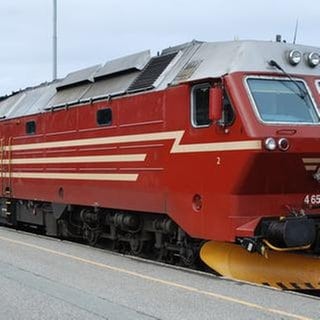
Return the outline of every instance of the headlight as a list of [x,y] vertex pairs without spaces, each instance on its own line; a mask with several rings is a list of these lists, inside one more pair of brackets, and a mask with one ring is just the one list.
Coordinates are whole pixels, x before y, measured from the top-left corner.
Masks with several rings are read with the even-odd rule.
[[288,57],[290,64],[295,66],[296,65],[300,63],[302,55],[300,51],[296,50],[291,50],[289,53]]
[[288,150],[290,146],[289,141],[285,138],[281,138],[280,140],[279,138],[278,145],[279,149],[282,151],[286,151]]
[[309,66],[312,67],[316,67],[320,62],[320,55],[316,52],[312,52],[310,53],[309,53],[307,58]]
[[264,142],[264,145],[266,149],[272,151],[276,149],[277,145],[277,144],[274,138],[270,137],[268,138],[266,138]]

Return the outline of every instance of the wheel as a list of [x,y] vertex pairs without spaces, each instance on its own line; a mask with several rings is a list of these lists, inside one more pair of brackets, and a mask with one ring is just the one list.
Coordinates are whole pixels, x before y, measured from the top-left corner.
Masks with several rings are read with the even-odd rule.
[[86,227],[83,232],[83,236],[86,241],[90,244],[88,245],[94,246],[96,245],[98,241],[100,236],[100,233],[101,232],[97,231],[90,229],[92,228]]
[[144,247],[145,241],[143,241],[137,236],[133,236],[130,240],[130,246],[131,252],[135,255],[139,255],[144,251]]

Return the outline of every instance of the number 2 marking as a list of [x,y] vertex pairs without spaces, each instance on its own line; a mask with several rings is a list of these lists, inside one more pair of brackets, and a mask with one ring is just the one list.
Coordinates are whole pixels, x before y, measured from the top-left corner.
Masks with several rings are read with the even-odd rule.
[[221,158],[219,157],[217,157],[217,165],[220,165],[221,163]]

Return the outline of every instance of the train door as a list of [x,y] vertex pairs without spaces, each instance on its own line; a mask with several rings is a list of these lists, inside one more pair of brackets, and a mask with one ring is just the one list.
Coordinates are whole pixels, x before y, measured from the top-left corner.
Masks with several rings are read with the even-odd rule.
[[12,128],[10,123],[6,123],[4,122],[1,127],[0,132],[0,188],[1,192],[0,201],[0,221],[6,224],[10,224],[14,225],[16,222],[15,217],[12,213],[12,205],[11,198],[13,197],[12,188],[12,139]]
[[13,139],[11,135],[11,128],[10,124],[5,124],[2,128],[1,134],[0,145],[0,166],[1,194],[3,198],[10,198],[12,195],[12,177],[13,179],[12,172],[12,143]]

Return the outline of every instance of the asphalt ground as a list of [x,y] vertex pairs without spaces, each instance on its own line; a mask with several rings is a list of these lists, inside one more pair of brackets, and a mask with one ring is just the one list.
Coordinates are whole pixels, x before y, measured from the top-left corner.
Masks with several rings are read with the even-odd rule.
[[233,320],[296,319],[303,320],[320,319],[320,298],[282,291],[230,280],[199,272],[177,268],[121,255],[75,243],[35,235],[0,227],[0,320],[23,319],[107,319],[111,320],[152,319],[184,320],[227,319]]

